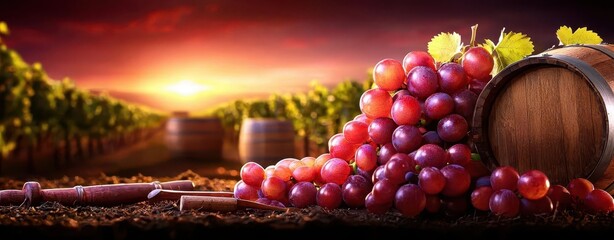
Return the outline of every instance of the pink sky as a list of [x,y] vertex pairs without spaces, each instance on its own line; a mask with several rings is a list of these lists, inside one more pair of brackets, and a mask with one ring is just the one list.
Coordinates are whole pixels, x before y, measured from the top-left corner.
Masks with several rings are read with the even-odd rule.
[[[577,6],[530,3],[531,8],[523,8],[528,2],[519,1],[502,8],[492,1],[478,1],[470,5],[463,1],[441,2],[432,6],[411,1],[339,1],[228,1],[121,1],[111,5],[106,1],[45,1],[29,6],[29,1],[14,1],[0,4],[0,21],[6,21],[12,31],[7,40],[10,47],[15,48],[29,62],[40,61],[53,79],[70,77],[82,88],[117,92],[119,96],[167,110],[181,109],[195,111],[232,98],[304,91],[314,79],[330,87],[346,79],[364,80],[368,69],[384,58],[401,59],[410,50],[426,50],[426,45],[430,38],[440,32],[460,32],[465,43],[469,41],[471,24],[479,24],[478,39],[490,38],[496,40],[501,28],[526,33],[533,38],[537,52],[558,43],[554,34],[559,25],[567,25],[573,28],[586,26],[601,34],[606,42],[614,37],[609,27],[610,15],[596,6],[588,4]],[[188,80],[207,87],[198,97],[183,97],[168,93],[168,86],[183,80]]]

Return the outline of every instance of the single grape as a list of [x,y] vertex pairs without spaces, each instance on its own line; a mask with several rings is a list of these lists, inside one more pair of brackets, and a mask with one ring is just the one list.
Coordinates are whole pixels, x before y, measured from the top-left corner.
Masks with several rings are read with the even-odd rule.
[[409,160],[406,159],[410,158],[405,154],[399,153],[393,156],[385,165],[384,177],[396,184],[399,185],[405,181],[405,174],[411,170],[411,166]]
[[439,194],[443,190],[446,183],[446,179],[439,169],[432,167],[424,167],[420,172],[418,176],[418,184],[425,193],[432,195]]
[[588,194],[587,194],[584,200],[584,203],[589,211],[596,214],[599,213],[609,213],[614,211],[614,198],[607,192],[601,189],[595,189]]
[[328,160],[332,158],[331,154],[325,153],[323,154],[322,154],[316,158],[313,168],[313,169],[315,173],[315,177],[314,182],[319,185],[321,186],[322,185],[325,183],[321,176],[321,171],[322,167]]
[[567,188],[569,191],[572,197],[572,201],[580,202],[584,200],[588,194],[594,190],[595,189],[593,183],[588,180],[584,178],[576,178],[571,180],[568,184]]
[[383,59],[376,64],[373,71],[373,78],[376,85],[381,89],[388,91],[393,91],[399,89],[406,79],[405,78],[405,72],[402,65],[398,60],[390,59]]
[[514,191],[517,189],[517,184],[520,177],[518,173],[514,167],[508,166],[503,166],[501,167],[497,167],[491,174],[490,180],[493,190],[507,189]]
[[461,115],[455,114],[451,114],[439,120],[437,127],[437,133],[439,134],[440,138],[447,142],[454,143],[452,142],[457,142],[463,139],[467,134],[469,127],[467,121]]
[[265,177],[265,172],[263,167],[259,164],[255,162],[247,162],[241,167],[240,172],[240,176],[244,183],[254,187],[260,188],[261,184]]
[[546,196],[547,193],[550,187],[550,184],[547,176],[542,172],[538,170],[530,170],[522,174],[519,179],[517,188],[519,193],[525,198],[532,200],[536,200]]
[[448,94],[452,94],[460,91],[467,88],[468,84],[467,78],[464,71],[462,66],[458,63],[450,62],[443,65],[438,69],[439,79],[439,84],[441,92],[447,93]]
[[444,175],[446,183],[441,193],[445,196],[452,197],[457,197],[462,195],[466,193],[470,187],[471,181],[471,177],[465,168],[459,165],[453,164],[449,164],[451,165],[447,165],[440,170],[443,175]]
[[272,177],[267,178],[262,182],[261,189],[264,196],[265,197],[272,200],[277,200],[281,202],[285,201],[287,197],[287,185],[285,181],[277,177],[274,176]]
[[421,115],[421,109],[419,101],[415,98],[411,96],[402,96],[395,100],[392,106],[391,111],[391,116],[394,121],[397,125],[414,125],[418,123],[420,119]]
[[448,152],[450,156],[449,160],[450,164],[457,164],[462,166],[466,166],[471,163],[471,150],[467,144],[458,143],[448,148]]
[[277,177],[284,181],[288,181],[290,180],[292,176],[292,172],[289,168],[288,166],[284,165],[278,165],[280,166],[276,166],[273,173],[273,176]]
[[377,152],[375,148],[371,145],[367,144],[362,144],[356,151],[355,158],[356,166],[361,169],[367,171],[372,171],[377,165]]
[[380,117],[388,117],[390,114],[393,102],[390,94],[386,90],[380,89],[369,89],[363,93],[360,99],[359,106],[361,111],[368,117],[374,119]]
[[359,175],[351,175],[342,186],[342,194],[343,200],[349,207],[356,208],[364,207],[365,203],[365,199],[367,195],[372,189],[372,184],[363,177]]
[[332,183],[327,183],[322,185],[318,191],[316,195],[316,201],[319,206],[329,209],[336,209],[341,205],[342,201],[342,191],[338,184]]
[[438,120],[444,117],[453,112],[454,108],[454,101],[452,97],[446,93],[438,92],[431,95],[426,99],[424,104],[425,112],[427,117],[434,120]]
[[371,185],[373,184],[372,179],[373,174],[375,169],[374,169],[370,171],[366,171],[359,168],[356,168],[356,172],[355,175],[359,175],[366,179]]
[[454,103],[454,112],[460,115],[466,119],[468,123],[472,122],[474,111],[478,96],[477,94],[467,89],[466,89],[452,95]]
[[401,125],[395,129],[392,135],[392,143],[396,151],[402,153],[409,153],[419,148],[422,142],[422,135],[417,127],[409,125]]
[[413,96],[419,99],[425,99],[432,94],[436,92],[439,87],[438,81],[438,75],[432,68],[422,66],[418,66],[409,71],[407,79],[408,89]]
[[347,141],[352,144],[361,144],[366,142],[369,140],[368,129],[369,124],[368,126],[366,123],[359,121],[355,121],[353,120],[346,123],[343,128],[343,134],[346,140]]
[[276,163],[275,166],[276,167],[282,166],[283,167],[289,168],[290,165],[295,162],[300,160],[294,158],[284,158]]
[[412,184],[407,184],[402,186],[396,191],[395,198],[395,207],[402,215],[410,217],[414,217],[420,214],[424,209],[426,205],[426,198],[425,194],[418,185]]
[[489,209],[489,204],[490,198],[493,193],[493,189],[489,186],[480,186],[482,187],[477,187],[471,194],[471,202],[474,208],[475,208],[482,211],[488,211]]
[[345,160],[337,158],[332,158],[325,163],[321,170],[320,174],[325,183],[335,183],[339,185],[343,184],[351,173],[351,169],[349,165]]
[[467,75],[472,78],[480,79],[484,79],[489,75],[492,70],[494,65],[494,61],[492,55],[485,49],[481,47],[472,47],[466,51],[464,55],[461,63],[464,70]]
[[377,204],[381,204],[392,203],[395,197],[395,194],[398,188],[398,185],[388,179],[385,178],[380,180],[375,183],[374,183],[372,191],[373,197],[374,197]]
[[382,203],[377,202],[373,194],[373,192],[370,192],[365,198],[365,207],[367,208],[368,212],[375,214],[383,214],[385,213],[392,207],[393,201]]
[[265,173],[265,178],[271,177],[275,175],[274,173],[275,169],[275,166],[274,165],[270,165],[268,166],[264,169]]
[[572,202],[572,198],[570,192],[564,186],[560,185],[552,185],[549,190],[547,195],[551,200],[555,208],[560,211],[566,209],[570,207]]
[[292,176],[296,181],[301,182],[311,182],[315,180],[316,178],[317,173],[314,167],[302,166],[300,166],[293,171]]
[[491,184],[490,175],[485,175],[487,176],[482,176],[478,178],[477,179],[475,183],[475,188],[478,188],[482,186],[487,186],[491,187]]
[[402,89],[397,91],[396,91],[394,95],[393,96],[393,101],[396,101],[401,98],[405,96],[410,96],[411,98],[411,96],[410,92],[406,89]]
[[425,210],[429,213],[437,213],[441,210],[442,206],[442,202],[439,196],[437,195],[426,195],[426,201]]
[[434,58],[428,53],[423,51],[412,51],[408,53],[407,53],[403,60],[403,67],[404,69],[406,74],[410,72],[414,67],[418,66],[422,66],[427,67],[433,70],[436,70]]
[[378,144],[383,145],[392,141],[392,135],[397,127],[396,123],[392,119],[385,117],[381,118],[377,118],[372,121],[368,128],[368,134],[372,141]]
[[533,200],[525,198],[520,199],[520,213],[525,216],[545,214],[552,214],[553,210],[553,206],[552,202],[550,198],[546,196],[543,197],[538,199]]
[[291,163],[288,167],[291,172],[295,172],[293,171],[299,167],[301,167],[305,166],[305,163],[299,160],[297,161],[295,161]]
[[251,200],[253,201],[258,199],[259,197],[258,193],[259,187],[257,188],[247,184],[244,181],[240,180],[235,184],[234,189],[234,194],[235,198],[247,200]]
[[414,172],[410,171],[406,173],[405,178],[405,182],[412,184],[418,184],[419,182],[419,175]]
[[385,165],[381,165],[377,167],[376,167],[372,175],[372,183],[374,184],[380,180],[385,179]]
[[513,191],[508,189],[500,189],[494,191],[489,201],[489,207],[492,212],[496,215],[506,217],[514,217],[518,216],[520,208],[520,201]]
[[416,164],[423,168],[426,167],[433,167],[440,168],[444,167],[447,163],[449,159],[449,155],[444,149],[437,145],[433,144],[425,144],[418,149],[414,157]]
[[353,144],[347,141],[343,134],[335,134],[330,140],[329,151],[332,157],[342,159],[348,162],[354,158],[356,149],[358,148],[359,144]]
[[397,152],[392,143],[391,142],[385,144],[380,147],[378,155],[378,163],[379,165],[383,165],[387,163],[393,155],[397,153]]
[[356,116],[355,116],[353,120],[355,121],[359,121],[364,123],[368,125],[371,123],[373,119],[368,118],[364,113],[362,113],[360,114]]
[[305,166],[312,167],[315,165],[316,158],[308,156],[303,158],[299,161],[303,163],[304,163]]
[[317,190],[314,184],[310,182],[298,182],[290,189],[289,196],[289,200],[291,204],[295,207],[300,208],[304,208],[308,206],[316,205],[316,198]]

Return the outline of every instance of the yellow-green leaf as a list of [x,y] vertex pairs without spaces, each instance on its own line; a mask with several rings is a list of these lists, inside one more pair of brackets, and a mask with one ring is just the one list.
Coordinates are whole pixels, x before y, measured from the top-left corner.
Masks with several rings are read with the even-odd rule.
[[[492,74],[494,75],[501,71],[504,68],[513,63],[522,59],[527,56],[532,54],[534,50],[534,46],[531,40],[527,35],[520,33],[511,32],[505,33],[503,28],[500,36],[499,41],[492,49],[493,56],[495,61],[495,65]],[[486,40],[487,45],[493,46],[493,42],[490,40]]]
[[0,35],[9,35],[9,31],[8,26],[5,22],[0,21]]
[[571,28],[566,26],[561,26],[556,32],[557,37],[560,41],[560,45],[586,44],[599,44],[603,41],[601,37],[596,33],[590,30],[585,27],[579,28],[573,33]]
[[442,63],[451,61],[454,56],[461,52],[463,44],[461,41],[461,35],[455,32],[451,33],[443,33],[443,32],[432,38],[428,45],[428,53],[433,57],[436,62]]

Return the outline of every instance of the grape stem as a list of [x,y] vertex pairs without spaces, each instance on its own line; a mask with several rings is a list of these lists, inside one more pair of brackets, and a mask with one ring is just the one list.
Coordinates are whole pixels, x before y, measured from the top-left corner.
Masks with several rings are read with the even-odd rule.
[[471,27],[471,36],[470,45],[471,47],[475,46],[475,41],[477,33],[478,24],[476,24]]

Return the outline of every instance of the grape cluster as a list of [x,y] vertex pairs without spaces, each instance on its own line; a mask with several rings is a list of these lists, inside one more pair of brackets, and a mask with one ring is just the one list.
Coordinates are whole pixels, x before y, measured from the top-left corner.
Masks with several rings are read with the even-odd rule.
[[472,150],[470,141],[467,137],[477,97],[491,77],[494,62],[489,52],[482,47],[471,47],[464,54],[460,62],[436,63],[429,53],[421,51],[410,51],[402,61],[384,58],[375,65],[373,73],[375,86],[362,94],[359,104],[362,113],[344,125],[342,132],[331,137],[328,142],[329,152],[315,158],[307,157],[300,159],[287,158],[265,168],[254,162],[245,163],[240,172],[241,179],[235,187],[235,197],[278,205],[292,206],[300,208],[315,205],[330,209],[342,207],[365,208],[372,213],[381,214],[394,209],[405,216],[414,217],[424,212],[433,213],[443,212],[449,215],[463,215],[470,207],[508,217],[516,216],[520,213],[533,214],[552,212],[553,206],[567,208],[567,199],[584,202],[586,207],[595,211],[612,211],[612,197],[603,190],[594,190],[581,180],[569,186],[569,190],[559,185],[551,186],[546,175],[536,170],[525,172],[521,177],[511,166],[495,169],[489,177],[472,170]]

